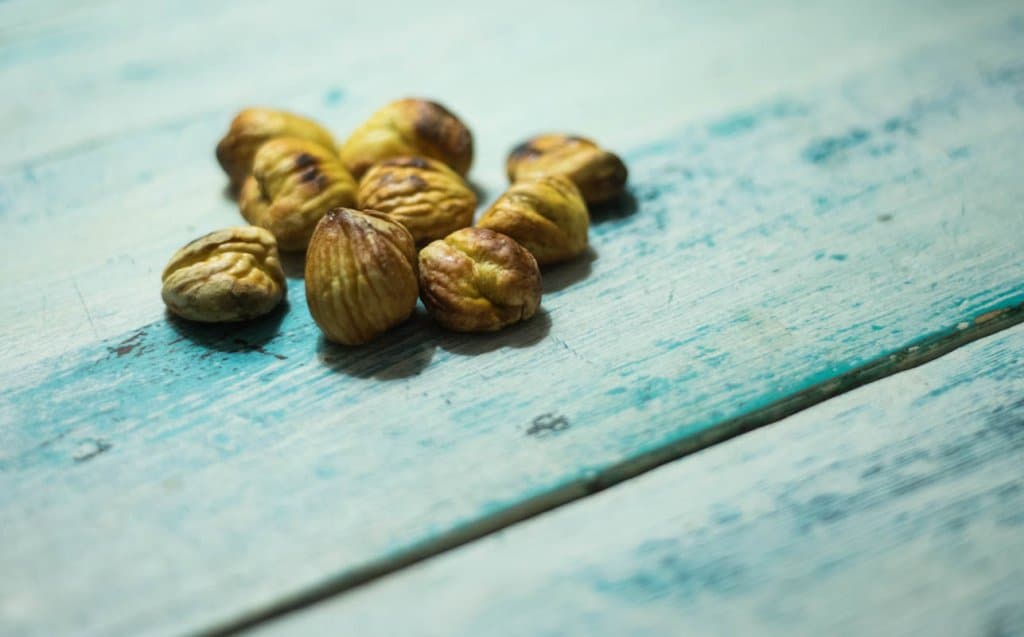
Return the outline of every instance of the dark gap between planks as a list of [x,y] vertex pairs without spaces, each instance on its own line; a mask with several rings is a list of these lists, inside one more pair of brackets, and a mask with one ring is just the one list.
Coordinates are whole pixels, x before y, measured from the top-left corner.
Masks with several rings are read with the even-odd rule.
[[1024,322],[1024,304],[987,313],[976,318],[968,328],[948,330],[920,338],[897,352],[884,355],[835,378],[819,383],[760,409],[719,423],[703,433],[613,464],[592,477],[578,480],[518,504],[492,516],[455,528],[439,537],[414,545],[394,555],[370,562],[268,605],[197,633],[195,637],[224,637],[235,635],[288,614],[302,610],[420,562],[631,479],[690,454],[780,420],[839,395],[931,361],[969,343]]

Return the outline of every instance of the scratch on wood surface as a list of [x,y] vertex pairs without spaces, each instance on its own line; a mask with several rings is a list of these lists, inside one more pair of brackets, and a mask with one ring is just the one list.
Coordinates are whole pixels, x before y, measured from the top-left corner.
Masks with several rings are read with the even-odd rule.
[[95,338],[99,339],[99,334],[94,323],[86,302],[80,290],[76,280],[73,279],[73,285],[79,300],[84,311]]
[[553,336],[554,340],[564,349],[572,355],[582,361],[592,366],[597,366],[594,362],[582,355],[572,347],[563,339],[557,336]]
[[86,462],[104,453],[112,448],[112,444],[106,440],[100,439],[88,439],[81,442],[74,452],[73,458],[76,463]]

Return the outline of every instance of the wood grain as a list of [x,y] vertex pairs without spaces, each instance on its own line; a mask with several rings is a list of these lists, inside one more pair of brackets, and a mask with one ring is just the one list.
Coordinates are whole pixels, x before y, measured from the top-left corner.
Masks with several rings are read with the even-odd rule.
[[852,392],[753,433],[716,446],[644,476],[255,631],[255,635],[396,635],[495,636],[706,635],[1018,635],[1024,633],[1024,399],[1024,328],[1020,326],[964,348],[934,362]]
[[[903,3],[891,12],[902,37],[869,27],[864,7],[807,10],[794,1],[771,15],[749,3],[611,12],[569,29],[571,9],[551,6],[551,23],[512,23],[479,8],[458,24],[413,13],[406,29],[449,37],[399,38],[385,53],[359,47],[380,35],[318,40],[330,20],[306,20],[310,33],[291,33],[265,3],[245,13],[214,3],[156,3],[152,14],[112,1],[4,24],[4,86],[41,87],[35,109],[20,90],[0,118],[14,148],[0,182],[4,277],[0,277],[0,573],[0,632],[22,635],[169,634],[209,628],[357,581],[588,492],[764,420],[776,404],[795,409],[843,389],[866,364],[881,374],[921,355],[939,338],[952,345],[1008,320],[1024,300],[1020,166],[1024,137],[1020,68],[1024,26],[1011,4]],[[595,212],[592,259],[546,273],[545,313],[517,329],[487,339],[447,335],[418,318],[369,349],[339,350],[322,343],[304,305],[301,279],[290,279],[288,310],[237,331],[191,326],[162,317],[157,274],[175,247],[212,227],[238,222],[212,158],[212,146],[237,102],[278,97],[345,130],[398,87],[441,96],[469,118],[481,142],[477,179],[490,198],[502,189],[501,156],[518,138],[539,128],[578,127],[623,152],[631,168],[634,202]],[[351,24],[366,27],[393,7],[376,3]],[[371,52],[396,65],[389,74],[364,72]],[[669,125],[723,107],[728,111],[669,133]],[[713,55],[743,69],[716,80]],[[819,45],[828,64],[797,70]],[[596,55],[549,64],[571,47]],[[698,84],[665,82],[673,68]],[[514,97],[494,105],[510,81]],[[153,28],[188,37],[155,37]]]

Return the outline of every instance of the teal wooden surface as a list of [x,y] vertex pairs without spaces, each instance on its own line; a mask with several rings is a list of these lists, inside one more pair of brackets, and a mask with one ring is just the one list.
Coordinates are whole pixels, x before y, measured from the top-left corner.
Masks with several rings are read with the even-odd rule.
[[[1023,19],[1014,3],[828,3],[809,9],[802,3],[647,3],[626,10],[586,5],[588,21],[575,21],[580,7],[521,4],[521,14],[547,17],[527,23],[470,3],[414,9],[381,47],[381,30],[398,7],[385,2],[340,16],[332,3],[292,2],[287,9],[318,18],[287,21],[272,4],[85,2],[57,12],[49,3],[11,2],[0,5],[0,83],[11,88],[0,107],[5,143],[0,169],[1,250],[0,322],[0,632],[20,635],[174,634],[213,627],[375,569],[384,569],[567,499],[725,434],[731,418],[754,416],[781,400],[812,402],[811,387],[843,387],[858,366],[927,350],[937,337],[970,337],[1024,301],[1021,198]],[[490,199],[502,191],[502,154],[524,135],[543,129],[578,129],[622,152],[631,166],[635,204],[596,213],[592,259],[547,273],[543,315],[520,328],[486,339],[444,334],[415,320],[371,348],[345,352],[322,344],[305,308],[301,279],[290,279],[288,311],[237,332],[184,325],[164,318],[158,295],[158,274],[172,250],[196,234],[239,221],[211,152],[235,108],[264,102],[309,112],[343,135],[377,105],[403,92],[437,96],[467,118],[480,143],[474,179]]]
[[1024,346],[1024,327],[1015,327],[908,372],[866,386],[746,436],[729,441],[614,488],[255,631],[256,635],[364,635],[527,636],[678,635],[1024,635]]

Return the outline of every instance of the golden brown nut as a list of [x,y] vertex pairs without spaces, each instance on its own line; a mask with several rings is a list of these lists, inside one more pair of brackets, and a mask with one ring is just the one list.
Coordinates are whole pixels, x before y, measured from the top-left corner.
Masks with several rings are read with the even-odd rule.
[[281,251],[303,251],[318,221],[332,208],[355,205],[356,182],[330,151],[311,141],[284,137],[271,140],[261,146],[254,159],[253,174],[246,181],[239,196],[239,204],[243,217],[252,224],[268,229],[277,238]]
[[318,224],[310,242],[306,257],[305,277],[307,302],[313,318],[329,340],[347,345],[363,344],[409,317],[415,307],[417,296],[416,253],[414,241],[404,226],[380,212],[338,208],[329,212]]
[[477,202],[476,196],[459,175],[442,163],[435,160],[417,157],[401,157],[382,161],[371,168],[360,181],[357,198],[359,208],[381,211],[402,223],[410,232],[418,244],[441,238],[458,229],[471,225]]
[[463,176],[468,173],[473,157],[473,142],[471,133],[461,120],[441,105],[431,101],[412,98],[405,98],[391,103],[374,113],[369,119],[356,129],[340,149],[340,155],[344,164],[357,178],[362,176],[372,165],[382,160],[400,156],[426,156],[441,161]]
[[627,168],[618,156],[597,146],[595,142],[582,137],[558,134],[546,134],[533,137],[512,150],[507,159],[507,170],[510,181],[528,180],[547,175],[562,175],[571,179],[579,189],[586,203],[599,203],[616,197],[623,191],[627,178]]
[[270,233],[260,228],[248,226],[227,228],[210,233],[191,242],[176,252],[162,273],[162,298],[171,312],[186,319],[205,322],[227,322],[251,319],[268,313],[282,300],[286,286],[285,277],[280,264],[276,241]]
[[514,183],[484,214],[477,223],[478,227],[489,228],[512,237],[532,253],[540,265],[546,265],[574,258],[583,252],[588,244],[589,215],[585,204],[577,188],[567,178],[559,176],[547,176],[532,180]]
[[421,297],[428,312],[445,328],[462,332],[493,331],[529,318],[535,314],[541,299],[541,279],[537,263],[531,254],[509,237],[484,228],[464,228],[426,246],[419,254],[419,274]]
[[253,159],[259,147],[271,139],[278,137],[294,137],[312,141],[334,152],[336,143],[330,133],[316,122],[288,112],[264,108],[248,108],[239,112],[231,123],[228,132],[218,144],[216,150],[217,159],[229,177],[233,189],[237,190],[251,172]]

